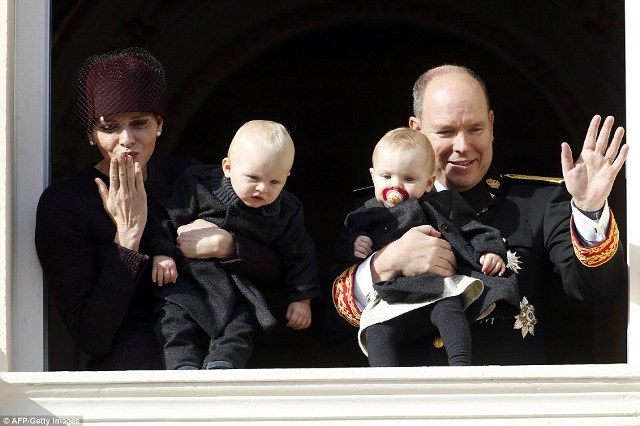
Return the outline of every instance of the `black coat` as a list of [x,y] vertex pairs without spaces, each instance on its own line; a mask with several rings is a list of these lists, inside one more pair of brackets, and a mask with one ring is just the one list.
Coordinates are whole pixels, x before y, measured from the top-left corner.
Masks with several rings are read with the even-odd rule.
[[[495,303],[498,310],[493,315],[515,315],[519,310],[519,297],[516,276],[508,269],[503,277],[489,276],[482,273],[479,259],[482,253],[488,252],[500,255],[506,262],[507,256],[505,245],[499,233],[496,229],[478,222],[475,214],[458,193],[451,191],[442,191],[424,195],[419,199],[412,198],[391,208],[382,207],[375,197],[365,202],[364,206],[349,214],[345,220],[344,229],[337,246],[335,262],[337,266],[336,275],[359,260],[353,254],[353,243],[358,235],[367,235],[372,239],[374,252],[397,239],[414,226],[429,224],[442,233],[442,238],[448,241],[451,245],[457,261],[457,274],[470,276],[482,281],[485,287],[481,297],[467,309],[469,319],[474,320],[491,305]],[[402,302],[409,294],[438,295],[444,291],[444,278],[433,273],[414,277],[400,277],[394,280],[374,284],[374,288],[379,295],[388,302]]]
[[217,260],[183,259],[175,244],[177,227],[201,218],[213,223],[221,228],[269,246],[279,255],[284,264],[287,295],[290,302],[319,297],[320,292],[314,244],[305,230],[302,204],[291,194],[283,190],[277,200],[272,204],[258,208],[247,207],[236,195],[229,180],[225,178],[220,167],[207,165],[188,168],[176,181],[171,197],[160,201],[155,205],[151,214],[146,236],[152,254],[170,256],[178,261],[179,276],[176,285],[164,286],[156,290],[156,296],[179,305],[212,337],[216,336],[227,323],[235,304],[235,297],[244,297],[248,302],[256,318],[263,329],[268,330],[275,325],[275,320],[259,287],[241,273],[231,273],[220,268]]
[[[521,263],[518,278],[520,293],[534,307],[537,320],[534,336],[522,337],[519,330],[514,330],[514,318],[488,320],[472,324],[473,350],[473,363],[477,365],[496,364],[546,364],[548,348],[545,344],[545,330],[549,315],[550,297],[554,288],[561,286],[568,298],[586,301],[614,299],[626,285],[626,266],[623,248],[620,244],[614,255],[605,263],[597,267],[587,267],[580,262],[573,252],[570,223],[571,211],[570,202],[571,196],[562,184],[543,180],[512,178],[501,175],[492,167],[481,182],[471,190],[460,194],[478,215],[478,220],[499,230],[506,243],[507,249],[517,255]],[[331,342],[355,336],[357,330],[337,315],[333,306],[326,306],[322,326],[318,331],[319,335]],[[422,352],[418,358],[423,359],[425,350],[429,354],[429,365],[447,365],[446,354],[432,345],[430,338],[419,343],[413,342],[411,348]],[[404,364],[412,364],[411,359],[405,359]],[[370,198],[372,194],[371,189],[365,197]]]

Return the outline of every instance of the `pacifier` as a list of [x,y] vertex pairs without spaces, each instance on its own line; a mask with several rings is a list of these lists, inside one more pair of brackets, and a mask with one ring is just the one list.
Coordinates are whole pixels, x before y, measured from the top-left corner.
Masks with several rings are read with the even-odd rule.
[[382,194],[384,201],[384,205],[387,207],[392,207],[410,198],[410,197],[407,191],[401,188],[396,188],[390,187],[383,190]]

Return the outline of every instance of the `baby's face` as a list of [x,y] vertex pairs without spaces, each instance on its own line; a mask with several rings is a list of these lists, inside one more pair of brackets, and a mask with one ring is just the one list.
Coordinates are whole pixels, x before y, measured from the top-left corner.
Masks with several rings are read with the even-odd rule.
[[370,170],[375,190],[375,196],[383,205],[385,201],[383,191],[387,188],[398,188],[403,189],[412,197],[419,198],[431,189],[434,183],[435,178],[433,169],[428,166],[427,153],[419,149],[409,150],[400,150],[387,147],[381,147],[373,161],[373,166]]
[[249,207],[256,208],[273,203],[277,198],[284,187],[292,166],[293,158],[293,153],[276,153],[258,149],[243,149],[234,152],[233,156],[223,159],[223,165],[224,173],[230,180],[233,188],[238,197]]

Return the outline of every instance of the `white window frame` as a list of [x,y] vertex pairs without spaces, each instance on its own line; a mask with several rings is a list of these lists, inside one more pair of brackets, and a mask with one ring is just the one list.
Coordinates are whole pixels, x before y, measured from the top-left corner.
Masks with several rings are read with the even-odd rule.
[[33,243],[36,203],[48,179],[49,118],[49,22],[50,6],[48,0],[2,0],[0,6],[0,219],[0,233],[6,237],[0,251],[0,416],[82,416],[85,423],[150,422],[219,421],[237,424],[278,423],[288,420],[324,424],[348,421],[386,424],[391,420],[408,424],[525,424],[570,424],[617,425],[640,424],[640,223],[632,213],[640,210],[640,197],[632,193],[640,179],[640,149],[633,146],[640,130],[640,18],[640,1],[626,0],[626,140],[632,147],[626,168],[628,225],[626,230],[630,283],[629,293],[628,358],[627,364],[555,366],[467,367],[237,370],[220,372],[137,371],[125,372],[44,372],[45,341],[42,278]]

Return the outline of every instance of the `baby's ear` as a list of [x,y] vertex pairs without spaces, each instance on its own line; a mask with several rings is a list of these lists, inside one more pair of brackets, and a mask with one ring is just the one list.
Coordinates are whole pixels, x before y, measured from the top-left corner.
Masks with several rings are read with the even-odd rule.
[[230,177],[231,163],[229,158],[227,157],[225,157],[222,161],[222,167],[225,177]]

